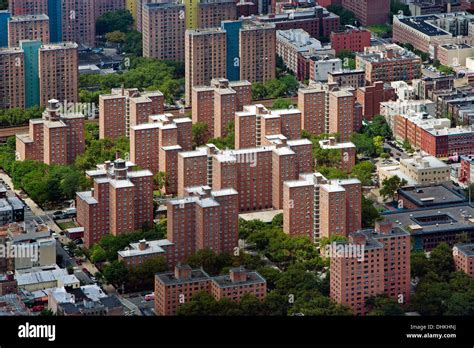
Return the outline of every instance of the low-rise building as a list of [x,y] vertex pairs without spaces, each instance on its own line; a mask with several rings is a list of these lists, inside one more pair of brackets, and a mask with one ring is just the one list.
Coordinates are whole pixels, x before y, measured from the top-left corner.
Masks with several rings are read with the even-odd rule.
[[158,315],[175,315],[181,305],[189,302],[196,293],[201,292],[207,292],[217,300],[225,298],[235,301],[239,301],[246,294],[252,294],[260,300],[264,299],[266,295],[266,280],[258,273],[254,271],[248,271],[243,268],[233,268],[229,271],[229,275],[210,277],[206,272],[201,269],[191,269],[190,265],[177,264],[174,272],[160,273],[155,275],[155,313]]
[[344,142],[338,143],[334,137],[330,137],[327,139],[319,141],[320,147],[324,150],[336,150],[340,151],[341,157],[341,161],[338,168],[346,172],[351,172],[354,165],[356,161],[356,146],[351,142]]
[[24,289],[31,292],[44,289],[62,287],[80,288],[80,280],[74,275],[70,275],[66,269],[62,269],[55,265],[48,267],[32,268],[20,272],[17,270],[15,274],[15,278],[20,289]]
[[121,303],[115,295],[106,295],[98,285],[87,285],[76,288],[66,287],[60,287],[48,290],[48,308],[55,314],[59,316],[124,316],[124,309]]
[[474,277],[474,243],[466,243],[464,244],[456,244],[453,248],[453,256],[456,268],[457,271],[461,271],[467,274],[472,277]]
[[434,156],[416,156],[412,158],[401,159],[400,164],[400,171],[420,184],[435,184],[449,182],[450,180],[450,170],[448,165]]
[[365,77],[368,84],[372,84],[378,81],[389,82],[402,80],[407,81],[421,77],[421,58],[416,55],[412,52],[406,50],[399,46],[394,44],[380,46],[366,47],[363,53],[356,53],[356,69],[365,69]]

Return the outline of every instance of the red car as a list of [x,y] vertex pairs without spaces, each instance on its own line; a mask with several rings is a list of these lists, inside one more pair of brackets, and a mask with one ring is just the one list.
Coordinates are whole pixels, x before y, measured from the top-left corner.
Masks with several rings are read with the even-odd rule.
[[37,306],[33,306],[32,309],[33,312],[40,312],[44,310],[44,305],[35,305]]
[[78,265],[82,265],[82,261],[80,260],[76,260],[76,264]]

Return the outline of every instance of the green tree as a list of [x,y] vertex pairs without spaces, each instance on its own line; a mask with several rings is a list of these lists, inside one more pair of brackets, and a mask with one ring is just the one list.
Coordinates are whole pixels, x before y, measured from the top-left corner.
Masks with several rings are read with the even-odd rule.
[[107,33],[120,30],[125,32],[131,30],[134,22],[133,18],[130,12],[126,10],[116,10],[118,11],[107,12],[98,18],[96,22],[96,33],[99,35],[103,35]]
[[166,172],[162,172],[160,171],[155,174],[153,178],[154,182],[155,190],[161,190],[167,185],[168,179],[167,174]]
[[393,202],[394,199],[395,201],[395,196],[398,190],[399,189],[407,184],[407,182],[405,179],[401,179],[397,176],[392,176],[394,177],[387,178],[382,181],[382,187],[380,190],[380,194],[384,199],[391,198]]
[[202,122],[197,122],[192,125],[192,130],[193,144],[194,148],[205,144],[207,136],[208,136],[208,125]]
[[103,272],[104,278],[108,283],[114,285],[115,287],[119,287],[128,279],[129,270],[126,266],[122,261],[118,261],[116,260],[106,267],[105,267]]
[[277,98],[273,103],[272,105],[272,109],[287,109],[294,105],[289,101],[289,100],[281,98]]
[[94,244],[91,249],[90,258],[93,263],[101,262],[106,260],[106,253],[104,249],[98,244]]
[[367,228],[374,227],[375,221],[380,218],[380,214],[378,210],[374,207],[374,202],[368,198],[367,198],[363,195],[362,194],[361,209],[362,227]]
[[367,299],[367,306],[370,308],[369,313],[370,316],[402,316],[405,314],[400,304],[394,299],[390,298],[385,295],[380,295]]
[[355,177],[361,181],[362,185],[367,186],[369,186],[373,184],[372,177],[372,175],[375,170],[375,165],[370,161],[362,161],[353,166],[351,177]]
[[348,25],[354,25],[354,24],[357,20],[353,12],[349,11],[345,9],[341,6],[336,4],[332,4],[332,5],[327,6],[327,10],[330,12],[334,13],[340,17],[340,22],[341,26]]
[[125,42],[127,37],[126,34],[120,31],[114,31],[106,34],[105,37],[108,42],[115,43],[123,43]]

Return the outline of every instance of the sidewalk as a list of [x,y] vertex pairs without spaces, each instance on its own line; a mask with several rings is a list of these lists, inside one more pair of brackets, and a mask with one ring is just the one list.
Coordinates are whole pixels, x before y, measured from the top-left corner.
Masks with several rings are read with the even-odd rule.
[[[29,197],[24,199],[24,201],[28,206],[31,210],[34,215],[39,216],[44,216],[48,215]],[[0,178],[4,180],[11,188],[11,190],[17,194],[18,195],[20,194],[20,190],[14,189],[13,188],[14,186],[11,179],[7,174],[1,173],[0,174]],[[49,218],[44,221],[52,231],[57,232],[61,232],[61,229],[52,221]]]

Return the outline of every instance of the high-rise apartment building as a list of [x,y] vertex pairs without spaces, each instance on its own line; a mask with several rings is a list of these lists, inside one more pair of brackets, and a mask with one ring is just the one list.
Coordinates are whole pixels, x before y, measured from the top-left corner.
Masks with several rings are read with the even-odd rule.
[[340,152],[341,160],[337,167],[341,170],[346,172],[350,172],[355,164],[356,160],[356,146],[351,142],[336,142],[335,137],[329,137],[328,139],[320,140],[319,143],[321,149],[331,151],[331,150]]
[[150,3],[144,4],[142,8],[142,21],[141,25],[143,37],[143,54],[145,57],[156,58],[161,60],[184,61],[185,15],[184,16],[185,6],[181,3],[169,1],[170,2]]
[[87,171],[86,175],[93,180],[93,188],[89,191],[76,193],[77,221],[84,229],[84,245],[89,248],[107,234],[117,235],[135,231],[146,225],[153,224],[154,215],[153,200],[153,174],[148,170],[132,170],[134,164],[117,158],[113,163],[109,161],[97,166],[96,170]]
[[330,258],[330,297],[338,303],[348,305],[354,310],[354,314],[363,315],[367,313],[367,300],[371,297],[384,294],[402,304],[408,303],[410,299],[410,234],[397,227],[392,227],[392,223],[376,222],[375,229],[357,231],[349,236],[349,241],[343,241],[332,243],[327,250]]
[[342,7],[354,13],[361,25],[366,27],[375,24],[383,24],[387,23],[389,19],[390,9],[390,0],[342,0]]
[[45,106],[50,98],[53,96],[60,100],[74,103],[79,100],[78,93],[78,45],[75,43],[59,43],[55,44],[42,45],[39,49],[38,65],[39,73],[40,105]]
[[251,105],[251,83],[247,81],[236,81],[230,82],[226,79],[220,78],[211,80],[210,86],[195,86],[192,90],[192,118],[194,123],[199,122],[203,123],[207,125],[208,134],[207,138],[214,138],[226,135],[229,124],[234,122],[235,114],[236,111],[242,111],[244,105]]
[[111,94],[103,95],[99,95],[99,137],[102,139],[106,138],[115,139],[119,137],[130,135],[130,127],[144,123],[148,123],[150,115],[162,114],[164,109],[164,97],[162,93],[158,91],[146,92],[141,92],[137,89],[116,88],[111,90]]
[[259,24],[254,23],[243,25],[240,31],[239,43],[240,47],[240,79],[252,82],[265,82],[275,78],[276,68],[276,30],[274,24]]
[[210,249],[217,253],[228,252],[233,252],[238,243],[238,194],[236,190],[230,188],[216,191],[214,191],[208,186],[200,186],[198,187],[190,187],[185,191],[186,196],[172,200],[167,203],[167,239],[171,242],[175,244],[175,249],[179,254],[175,259],[180,260],[184,260],[198,250],[205,249]]
[[328,116],[329,120],[329,133],[338,133],[340,137],[340,140],[344,142],[349,141],[351,135],[354,131],[355,127],[354,125],[355,121],[355,111],[354,106],[355,102],[354,91],[344,90],[337,90],[329,92],[329,112]]
[[49,28],[49,17],[44,14],[40,14],[36,15],[29,15],[15,16],[11,17],[8,23],[8,41],[9,47],[18,47],[21,40],[38,40],[45,44],[49,43],[50,39]]
[[295,140],[300,138],[301,132],[301,111],[297,109],[291,109],[269,110],[260,104],[244,106],[243,111],[235,112],[235,149],[249,148],[272,144],[272,136],[280,136],[288,140]]
[[226,78],[226,32],[219,28],[214,28],[210,29],[195,29],[186,31],[185,46],[185,94],[186,104],[191,104],[192,90],[192,86],[203,85],[209,85],[212,79],[221,77]]
[[25,108],[25,87],[24,54],[23,50],[19,48],[0,48],[0,108],[6,109],[11,108]]
[[198,28],[213,28],[221,26],[221,21],[233,20],[237,19],[237,8],[235,0],[200,0],[198,10]]
[[62,35],[61,36],[62,41],[74,42],[91,47],[95,47],[95,18],[96,20],[94,1],[88,0],[61,0],[61,23],[60,23]]
[[7,69],[0,69],[0,108],[43,106],[48,106],[48,100],[53,98],[74,103],[78,101],[78,79],[77,56],[77,45],[73,43],[66,43],[42,45],[40,41],[25,40],[20,42],[20,48],[0,49],[0,60]]
[[284,221],[283,228],[284,232],[290,235],[308,236],[315,242],[322,237],[330,237],[334,235],[341,235],[345,236],[361,228],[361,199],[362,189],[360,181],[356,179],[336,180],[328,180],[319,173],[307,173],[300,173],[299,178],[284,182],[283,189],[283,217]]
[[166,173],[166,183],[164,192],[167,194],[177,194],[177,187],[178,153],[184,151],[192,151],[192,133],[191,129],[192,123],[191,119],[185,117],[181,118],[175,118],[170,114],[150,116],[150,122],[131,127],[130,132],[130,158],[132,162],[144,169],[148,169],[154,174],[161,172]]
[[11,13],[7,10],[0,10],[0,48],[3,47],[7,47],[8,45],[8,23],[11,17]]
[[35,160],[43,162],[49,165],[64,165],[73,163],[76,157],[84,152],[85,148],[85,136],[84,115],[77,113],[62,113],[58,100],[50,100],[42,119],[31,119],[29,125],[29,134],[16,134],[16,151],[18,160]]
[[9,0],[9,10],[13,16],[24,15],[48,14],[48,2],[51,0]]

